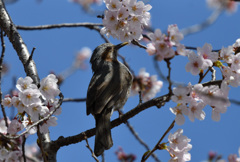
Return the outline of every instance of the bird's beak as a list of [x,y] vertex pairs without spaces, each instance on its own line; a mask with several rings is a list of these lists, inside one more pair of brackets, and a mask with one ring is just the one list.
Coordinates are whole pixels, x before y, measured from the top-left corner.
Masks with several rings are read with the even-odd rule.
[[124,46],[128,44],[128,42],[123,42],[125,43],[121,43],[115,46],[115,50],[118,50]]

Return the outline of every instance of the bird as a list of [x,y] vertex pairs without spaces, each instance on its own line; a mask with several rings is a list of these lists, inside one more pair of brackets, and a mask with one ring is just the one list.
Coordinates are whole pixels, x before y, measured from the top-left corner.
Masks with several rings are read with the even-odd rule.
[[89,84],[87,93],[86,108],[87,115],[91,114],[94,116],[96,123],[96,130],[94,150],[94,154],[97,156],[101,155],[106,150],[110,149],[113,145],[111,133],[111,124],[110,119],[112,115],[113,111],[121,109],[125,104],[127,100],[130,93],[133,77],[129,69],[122,63],[117,59],[118,50],[124,46],[128,44],[128,42],[124,42],[117,45],[114,45],[110,43],[106,43],[102,44],[95,48],[91,57],[90,62],[92,66],[93,75]]

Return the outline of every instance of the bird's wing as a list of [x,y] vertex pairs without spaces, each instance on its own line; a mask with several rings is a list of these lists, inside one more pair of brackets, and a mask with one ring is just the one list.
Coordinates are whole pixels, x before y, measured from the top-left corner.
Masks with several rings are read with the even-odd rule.
[[94,114],[98,114],[102,112],[105,107],[107,109],[114,105],[111,105],[107,106],[107,104],[111,101],[114,96],[118,94],[121,90],[121,88],[117,82],[116,84],[117,80],[119,83],[119,78],[116,77],[112,78],[113,74],[113,72],[108,72],[101,72],[99,75],[96,71],[96,74],[95,72],[90,82],[87,94],[87,99],[86,103],[87,107],[87,115],[91,113]]

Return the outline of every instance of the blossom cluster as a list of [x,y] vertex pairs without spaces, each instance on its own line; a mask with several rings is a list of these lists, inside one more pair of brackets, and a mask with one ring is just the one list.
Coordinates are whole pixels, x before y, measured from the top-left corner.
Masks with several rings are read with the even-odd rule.
[[182,125],[185,121],[184,115],[187,115],[192,122],[196,118],[203,121],[206,115],[203,110],[208,104],[212,109],[212,119],[219,122],[221,113],[225,113],[227,109],[230,105],[230,102],[228,98],[228,94],[231,86],[236,87],[240,86],[240,39],[238,39],[232,46],[224,47],[218,52],[213,52],[210,44],[206,43],[202,48],[198,47],[197,50],[197,54],[190,50],[186,50],[189,60],[185,68],[187,72],[190,72],[194,75],[201,73],[206,69],[210,67],[216,66],[221,70],[223,78],[221,85],[216,85],[204,86],[201,84],[197,84],[193,86],[190,84],[186,87],[174,87],[173,92],[172,101],[176,102],[177,106],[173,108],[170,108],[171,112],[175,114],[176,116],[175,120],[177,124]]
[[[1,140],[0,155],[0,160],[1,162],[4,161],[9,162],[22,161],[20,160],[22,157],[22,152],[21,150],[23,141],[21,136],[20,138],[9,140]],[[36,160],[41,161],[41,154],[38,146],[36,145],[38,144],[35,144],[31,145],[26,145],[25,148],[25,156],[28,158],[33,158]],[[7,133],[7,127],[6,127],[4,119],[0,119],[0,133],[5,134]],[[8,122],[10,122],[9,119]]]
[[230,12],[232,12],[236,11],[237,7],[237,3],[231,0],[206,0],[209,7],[217,9],[222,9],[226,10]]
[[213,66],[213,63],[217,61],[219,57],[217,52],[214,52],[213,53],[211,44],[205,43],[203,47],[202,48],[198,47],[197,50],[197,56],[194,51],[190,50],[187,50],[185,51],[187,55],[190,62],[188,63],[187,64],[185,68],[187,72],[191,72],[194,75],[198,75],[202,70],[206,70],[208,68]]
[[[33,124],[39,120],[47,116],[51,113],[58,116],[61,112],[61,108],[56,109],[58,104],[58,99],[56,98],[60,93],[57,83],[58,81],[55,75],[51,74],[44,78],[40,81],[40,85],[39,89],[34,83],[33,85],[33,81],[30,77],[20,78],[18,79],[16,87],[19,92],[13,94],[13,96],[7,95],[5,97],[2,101],[3,106],[11,107],[14,106],[18,111],[18,115],[11,121],[8,120],[8,128],[5,124],[5,120],[1,119],[0,122],[0,132],[3,134],[8,134],[14,136],[19,132],[23,130],[24,128],[27,129]],[[21,150],[22,136],[14,140],[10,140],[6,141],[6,144],[2,144],[0,150],[0,160],[4,161],[18,161],[22,154]],[[48,126],[57,126],[57,118],[54,116],[50,116],[47,120],[39,124],[39,131],[42,133],[48,133]],[[34,127],[29,130],[28,134],[32,134],[36,133],[37,129],[38,128]],[[35,149],[31,149],[34,147],[30,147],[28,153],[30,153],[34,150],[34,154],[37,154],[38,151]]]
[[171,156],[171,160],[170,158],[169,162],[174,162],[178,161],[179,162],[190,161],[191,159],[191,154],[187,152],[190,151],[192,149],[192,145],[188,143],[192,140],[187,137],[183,135],[183,131],[182,129],[178,129],[174,134],[170,133],[168,137],[169,147],[168,145],[168,150]]
[[171,48],[174,46],[178,47],[177,48],[177,54],[181,55],[185,55],[184,49],[185,49],[184,45],[180,44],[180,40],[182,40],[184,36],[183,35],[179,30],[177,25],[173,24],[175,25],[169,25],[167,35],[163,34],[160,29],[156,29],[154,33],[149,33],[147,34],[151,41],[151,43],[148,43],[147,46],[147,50],[146,50],[149,54],[150,55],[155,55],[155,59],[159,61],[161,61],[164,59],[166,59],[171,58],[175,56],[175,51]]
[[132,96],[133,95],[135,95],[139,93],[140,90],[142,94],[142,97],[143,101],[146,101],[156,96],[157,93],[159,92],[163,85],[163,82],[158,80],[157,79],[157,75],[154,75],[150,76],[150,74],[149,74],[144,68],[140,69],[138,76],[134,77],[133,83],[131,89]]
[[[34,83],[33,85],[33,81],[30,77],[20,78],[18,79],[16,87],[19,91],[19,92],[15,94],[11,97],[10,95],[6,95],[3,101],[3,105],[9,107],[13,106],[17,108],[18,112],[18,116],[15,117],[11,122],[8,128],[7,133],[12,135],[16,135],[20,131],[31,126],[35,122],[45,117],[54,110],[54,115],[58,115],[61,113],[61,109],[55,110],[59,100],[55,97],[59,95],[60,91],[57,84],[58,81],[55,75],[51,74],[41,80],[39,89]],[[48,133],[48,126],[55,126],[57,118],[55,116],[51,116],[48,120],[40,124],[40,133]],[[31,134],[36,132],[35,126],[29,133]]]
[[190,84],[186,87],[175,87],[173,90],[173,96],[171,97],[172,101],[176,102],[177,106],[173,108],[169,108],[171,112],[176,115],[175,120],[178,125],[180,125],[184,124],[185,120],[185,119],[184,115],[188,116],[191,121],[193,122],[196,118],[200,120],[204,120],[206,115],[204,111],[203,110],[207,104],[208,105],[212,108],[212,116],[211,116],[214,121],[219,121],[220,119],[220,113],[225,113],[230,104],[228,97],[229,88],[226,82],[222,82],[220,87],[216,85],[206,86],[205,87],[201,84],[197,84],[193,86]]
[[150,14],[148,11],[153,7],[150,5],[145,5],[142,1],[132,0],[123,0],[125,1],[117,0],[104,0],[105,5],[106,3],[107,10],[105,10],[104,14],[103,23],[104,27],[101,29],[101,33],[119,39],[123,42],[130,42],[133,40],[140,40],[144,37],[142,35],[143,27],[149,25],[150,18]]

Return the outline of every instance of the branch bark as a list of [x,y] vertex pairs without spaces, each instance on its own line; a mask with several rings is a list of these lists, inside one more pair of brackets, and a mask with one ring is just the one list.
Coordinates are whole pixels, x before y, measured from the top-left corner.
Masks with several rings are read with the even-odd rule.
[[[33,60],[30,60],[29,59],[30,56],[29,52],[22,38],[18,32],[16,28],[16,27],[12,21],[12,20],[8,13],[2,0],[0,0],[0,28],[5,32],[8,37],[10,42],[12,43],[13,47],[17,53],[19,58],[21,61],[24,67],[24,69],[27,75],[31,77],[33,79],[34,83],[38,85],[39,83],[39,77],[36,68],[36,66]],[[28,59],[29,61],[29,63],[28,64]]]

